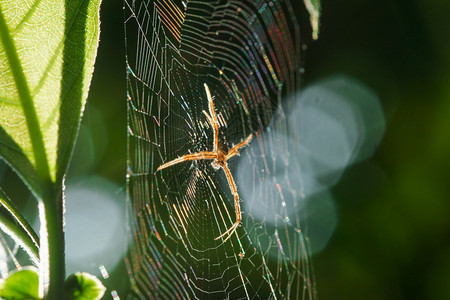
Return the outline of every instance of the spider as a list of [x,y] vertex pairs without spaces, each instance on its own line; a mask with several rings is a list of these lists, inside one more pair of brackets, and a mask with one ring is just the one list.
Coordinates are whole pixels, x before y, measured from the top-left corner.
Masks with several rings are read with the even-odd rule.
[[226,237],[223,242],[229,239],[234,232],[235,232],[241,221],[241,210],[239,202],[239,195],[237,191],[237,187],[232,175],[228,167],[227,160],[238,154],[239,154],[239,149],[249,144],[253,136],[251,133],[247,138],[231,148],[229,151],[228,148],[224,143],[220,142],[218,136],[219,132],[218,127],[218,121],[214,107],[214,105],[208,85],[204,82],[204,86],[209,104],[209,114],[205,111],[203,111],[213,129],[214,137],[213,151],[203,151],[191,154],[187,154],[170,161],[158,167],[157,171],[161,170],[174,165],[185,161],[198,160],[212,160],[211,164],[215,170],[222,168],[225,173],[231,193],[234,197],[234,201],[236,216],[236,220],[234,224],[219,236],[214,239],[217,240],[223,237]]

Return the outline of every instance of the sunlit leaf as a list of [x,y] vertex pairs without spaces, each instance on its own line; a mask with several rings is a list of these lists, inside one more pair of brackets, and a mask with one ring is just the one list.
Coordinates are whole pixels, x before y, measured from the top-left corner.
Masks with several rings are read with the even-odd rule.
[[11,274],[5,279],[0,283],[0,297],[3,299],[8,300],[12,299],[16,300],[27,299],[40,299],[38,294],[39,284],[39,277],[37,271],[33,268],[19,270]]
[[100,281],[94,276],[90,274],[82,272],[83,273],[77,272],[68,277],[65,283],[65,288],[66,298],[72,300],[94,300],[99,299],[103,296],[106,289]]
[[18,173],[38,197],[42,192],[40,180],[49,180],[60,183],[67,167],[74,143],[90,83],[97,49],[99,32],[99,11],[100,0],[89,0],[56,1],[52,0],[30,1],[22,0],[18,1],[0,0],[0,127],[0,154]]

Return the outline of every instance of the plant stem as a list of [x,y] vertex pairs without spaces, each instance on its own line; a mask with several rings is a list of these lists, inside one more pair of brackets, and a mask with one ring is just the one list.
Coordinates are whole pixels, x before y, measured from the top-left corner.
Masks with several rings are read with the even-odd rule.
[[[40,216],[45,218],[45,227],[41,230],[48,235],[44,237],[41,236],[41,250],[48,252],[43,255],[49,259],[40,265],[49,271],[49,280],[48,293],[46,299],[63,299],[65,272],[65,262],[63,218],[63,212],[64,202],[63,193],[61,190],[58,194],[54,193],[51,193],[48,198],[44,199],[42,203],[45,216]],[[46,243],[47,249],[43,249],[42,239],[46,238]],[[56,198],[60,201],[55,201]]]

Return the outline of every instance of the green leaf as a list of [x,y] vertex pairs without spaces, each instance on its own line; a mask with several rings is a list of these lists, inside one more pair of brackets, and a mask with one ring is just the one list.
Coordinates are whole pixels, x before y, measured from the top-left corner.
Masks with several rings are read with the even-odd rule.
[[[0,218],[0,228],[6,233],[13,238],[15,242],[21,246],[29,255],[33,262],[38,266],[39,260],[39,242],[38,237],[31,226],[24,217],[16,208],[4,191],[0,187],[0,207],[3,207],[5,210],[7,215],[10,215],[15,222],[10,221],[9,219],[4,216]],[[0,214],[2,211],[0,209]]]
[[0,0],[0,154],[16,171],[37,197],[41,198],[49,182],[61,185],[73,148],[92,75],[99,38],[99,12],[100,0],[20,0],[16,1]]
[[101,299],[104,294],[106,289],[100,281],[94,276],[90,274],[82,272],[83,273],[77,272],[68,277],[65,282],[65,290],[66,298],[70,300],[92,300]]
[[30,267],[22,270],[13,272],[5,279],[0,283],[0,297],[3,299],[8,300],[12,299],[16,300],[27,299],[40,299],[38,289],[39,291],[39,276],[35,268]]
[[304,3],[307,9],[310,16],[310,21],[312,28],[312,34],[314,40],[318,39],[319,33],[320,20],[321,6],[320,0],[304,0]]

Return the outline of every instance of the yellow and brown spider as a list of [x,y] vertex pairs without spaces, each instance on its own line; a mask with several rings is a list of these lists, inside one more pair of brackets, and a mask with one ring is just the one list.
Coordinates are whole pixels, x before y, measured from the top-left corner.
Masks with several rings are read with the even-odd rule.
[[251,140],[253,135],[251,134],[244,140],[231,148],[229,151],[226,145],[220,142],[218,138],[219,130],[218,120],[215,112],[214,105],[208,85],[205,82],[204,86],[209,104],[209,108],[210,116],[205,110],[203,112],[212,126],[214,135],[213,151],[203,151],[191,154],[184,155],[166,163],[158,167],[158,171],[163,169],[185,161],[198,160],[212,160],[212,165],[217,171],[220,167],[224,170],[231,192],[234,197],[234,201],[236,214],[236,221],[232,226],[214,240],[217,240],[225,236],[224,243],[235,232],[241,221],[241,212],[236,184],[228,167],[227,160],[238,154],[239,154],[239,149],[248,144]]

